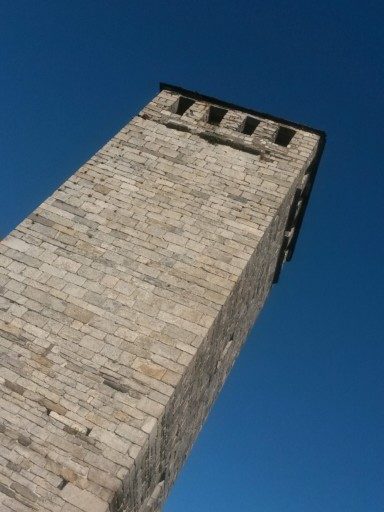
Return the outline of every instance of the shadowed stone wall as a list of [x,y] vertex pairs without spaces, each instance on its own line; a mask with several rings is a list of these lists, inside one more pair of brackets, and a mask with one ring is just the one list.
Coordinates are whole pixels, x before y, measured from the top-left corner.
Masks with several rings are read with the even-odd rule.
[[1,396],[0,511],[103,512],[107,511],[150,512],[158,511],[238,353],[285,259],[292,253],[322,142],[321,133],[167,86],[140,113],[23,222],[0,244],[0,284]]

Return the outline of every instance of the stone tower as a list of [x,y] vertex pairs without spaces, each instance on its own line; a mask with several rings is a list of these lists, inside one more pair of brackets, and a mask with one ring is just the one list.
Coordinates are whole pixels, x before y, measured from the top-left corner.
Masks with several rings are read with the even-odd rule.
[[159,510],[271,287],[277,280],[283,263],[291,257],[324,142],[324,133],[170,85],[162,85],[160,93],[125,127],[10,234],[0,245],[1,422],[0,511],[77,512],[152,512]]

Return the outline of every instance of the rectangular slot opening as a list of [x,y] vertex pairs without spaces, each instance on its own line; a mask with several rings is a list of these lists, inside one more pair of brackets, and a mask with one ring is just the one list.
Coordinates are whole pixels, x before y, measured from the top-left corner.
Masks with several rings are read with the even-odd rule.
[[240,131],[244,134],[248,135],[252,135],[259,124],[261,120],[248,116],[247,116],[244,121],[241,127]]
[[218,107],[214,106],[210,106],[209,108],[208,117],[208,122],[209,124],[218,126],[228,111],[228,110]]
[[59,483],[57,487],[59,490],[63,490],[68,483],[69,481],[64,478],[63,477],[60,483]]
[[290,142],[295,134],[295,131],[289,128],[285,127],[279,127],[276,134],[275,143],[281,146],[287,147]]
[[301,189],[296,189],[292,203],[290,208],[286,225],[285,230],[289,231],[293,228],[295,216],[297,211],[298,204],[302,193]]
[[186,97],[180,96],[176,103],[174,104],[173,109],[174,113],[181,116],[196,102],[190,98]]

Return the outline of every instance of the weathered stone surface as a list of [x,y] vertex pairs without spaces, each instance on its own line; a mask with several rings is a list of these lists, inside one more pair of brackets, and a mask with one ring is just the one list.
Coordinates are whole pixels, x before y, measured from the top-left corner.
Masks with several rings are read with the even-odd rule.
[[[0,415],[1,419],[0,509],[46,512],[153,512],[158,511],[241,347],[285,259],[291,256],[322,140],[318,132],[231,106],[219,124],[207,123],[212,100],[194,94],[190,108],[182,113],[179,90],[167,87],[0,244],[0,350],[2,355]],[[282,124],[295,132],[286,147],[275,143],[275,138]],[[259,119],[253,134],[242,133],[247,114]]]
[[85,512],[106,512],[108,509],[108,505],[103,501],[94,496],[93,494],[83,489],[80,489],[69,482],[62,491],[61,495],[64,500],[73,505],[77,508]]

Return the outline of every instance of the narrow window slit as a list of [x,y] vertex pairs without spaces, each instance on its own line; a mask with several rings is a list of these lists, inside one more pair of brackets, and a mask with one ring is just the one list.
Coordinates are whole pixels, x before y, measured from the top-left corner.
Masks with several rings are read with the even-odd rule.
[[228,111],[228,110],[218,107],[214,106],[210,106],[209,108],[208,117],[208,122],[209,124],[218,126]]
[[173,112],[181,116],[196,102],[190,98],[186,97],[180,96],[176,103],[173,106]]
[[284,236],[282,244],[277,261],[273,278],[273,284],[276,284],[278,281],[282,267],[283,264],[285,260],[285,256],[286,250],[288,246],[289,241],[289,237],[285,236]]
[[301,193],[302,193],[301,189],[296,189],[292,203],[289,212],[285,229],[286,231],[290,231],[293,227],[294,226],[294,222],[297,210],[299,201],[301,197]]
[[86,431],[85,435],[88,436],[89,436],[90,432],[91,434],[92,428],[87,427],[86,430]]
[[64,478],[62,478],[62,481],[58,484],[57,488],[60,490],[63,490],[69,482],[69,481]]
[[247,116],[244,121],[241,127],[240,131],[244,134],[248,135],[252,135],[257,127],[260,123],[260,120],[257,119],[249,116]]
[[286,148],[292,139],[295,134],[295,131],[289,128],[285,127],[279,127],[276,134],[275,143]]

